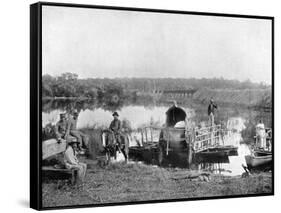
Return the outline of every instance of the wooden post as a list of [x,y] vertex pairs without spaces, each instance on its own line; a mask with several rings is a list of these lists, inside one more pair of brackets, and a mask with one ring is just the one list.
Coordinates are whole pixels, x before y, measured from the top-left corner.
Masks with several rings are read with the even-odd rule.
[[166,155],[168,156],[169,149],[169,145],[170,135],[168,131],[166,129],[166,134],[168,132],[167,136],[168,135],[167,139],[166,148]]
[[224,134],[225,134],[221,128],[221,132],[220,136],[221,134],[222,143],[223,147],[225,145],[224,140]]
[[72,169],[71,172],[71,183],[73,186],[76,182],[76,180],[77,176],[76,178],[77,174],[77,170]]
[[141,134],[142,146],[144,142],[143,133],[143,129],[141,129]]
[[148,142],[147,129],[145,127],[145,132],[146,140],[146,144]]
[[195,138],[195,128],[193,128],[192,131],[189,144],[188,159],[188,166],[190,167],[192,163],[193,153],[193,145],[195,141],[194,142]]

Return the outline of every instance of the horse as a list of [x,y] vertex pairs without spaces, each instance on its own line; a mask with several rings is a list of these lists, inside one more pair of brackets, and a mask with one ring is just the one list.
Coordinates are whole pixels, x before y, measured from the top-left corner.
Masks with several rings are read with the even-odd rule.
[[125,159],[126,164],[127,163],[129,155],[129,140],[128,135],[124,134],[125,133],[120,134],[120,144],[117,144],[116,141],[114,133],[110,130],[106,129],[107,130],[103,130],[101,134],[102,142],[105,151],[107,163],[109,163],[111,157],[114,157],[115,161],[117,158],[117,152],[121,152],[123,155]]

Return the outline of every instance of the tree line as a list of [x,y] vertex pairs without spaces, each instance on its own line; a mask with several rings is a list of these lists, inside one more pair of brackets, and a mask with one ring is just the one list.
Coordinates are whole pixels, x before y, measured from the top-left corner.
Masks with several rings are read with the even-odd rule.
[[204,78],[199,79],[193,78],[186,79],[176,78],[116,78],[112,79],[108,78],[95,78],[79,79],[77,74],[73,73],[64,73],[55,77],[47,74],[42,76],[42,97],[74,97],[97,98],[101,98],[109,95],[116,94],[116,98],[124,96],[129,92],[151,92],[164,90],[183,89],[198,89],[202,88],[219,89],[234,89],[238,90],[251,89],[267,89],[272,86],[261,83],[255,83],[248,80],[247,81],[229,80],[221,78],[212,78],[210,79]]

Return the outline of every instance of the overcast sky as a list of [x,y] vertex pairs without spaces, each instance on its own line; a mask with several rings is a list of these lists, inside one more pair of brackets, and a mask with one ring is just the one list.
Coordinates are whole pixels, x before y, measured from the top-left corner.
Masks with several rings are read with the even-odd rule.
[[47,6],[43,6],[43,27],[42,31],[43,39],[43,74],[59,75],[65,72],[77,73],[80,78],[91,78],[140,77],[149,77],[156,78],[163,77],[186,78],[195,77],[236,79],[242,81],[249,79],[255,82],[271,83],[271,21],[267,20],[205,16],[126,11]]

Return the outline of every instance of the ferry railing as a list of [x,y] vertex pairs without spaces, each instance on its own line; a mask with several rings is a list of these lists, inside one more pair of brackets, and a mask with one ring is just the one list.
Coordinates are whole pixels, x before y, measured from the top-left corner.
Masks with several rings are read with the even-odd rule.
[[[147,126],[141,129],[141,133],[142,143],[145,144],[151,143],[155,143],[159,142],[160,134],[161,130],[163,133],[163,138],[161,139],[165,139],[167,143],[166,142],[167,148],[166,146],[167,152],[168,152],[170,140],[171,140],[170,136],[169,131],[181,131],[181,133],[184,129],[185,135],[183,138],[178,139],[178,142],[183,141],[185,141],[190,144],[195,152],[199,152],[222,145],[223,145],[223,136],[222,138],[223,131],[221,127],[221,125],[213,125],[215,126],[210,126],[202,128],[198,128],[198,127],[192,129],[188,129],[185,127],[181,128],[165,127]],[[157,132],[156,136],[156,140],[155,137],[155,132]]]
[[201,152],[208,149],[218,147],[216,146],[223,145],[222,134],[222,130],[221,125],[213,125],[215,126],[211,126],[203,128],[195,128],[195,139],[193,143],[193,146],[194,152]]

